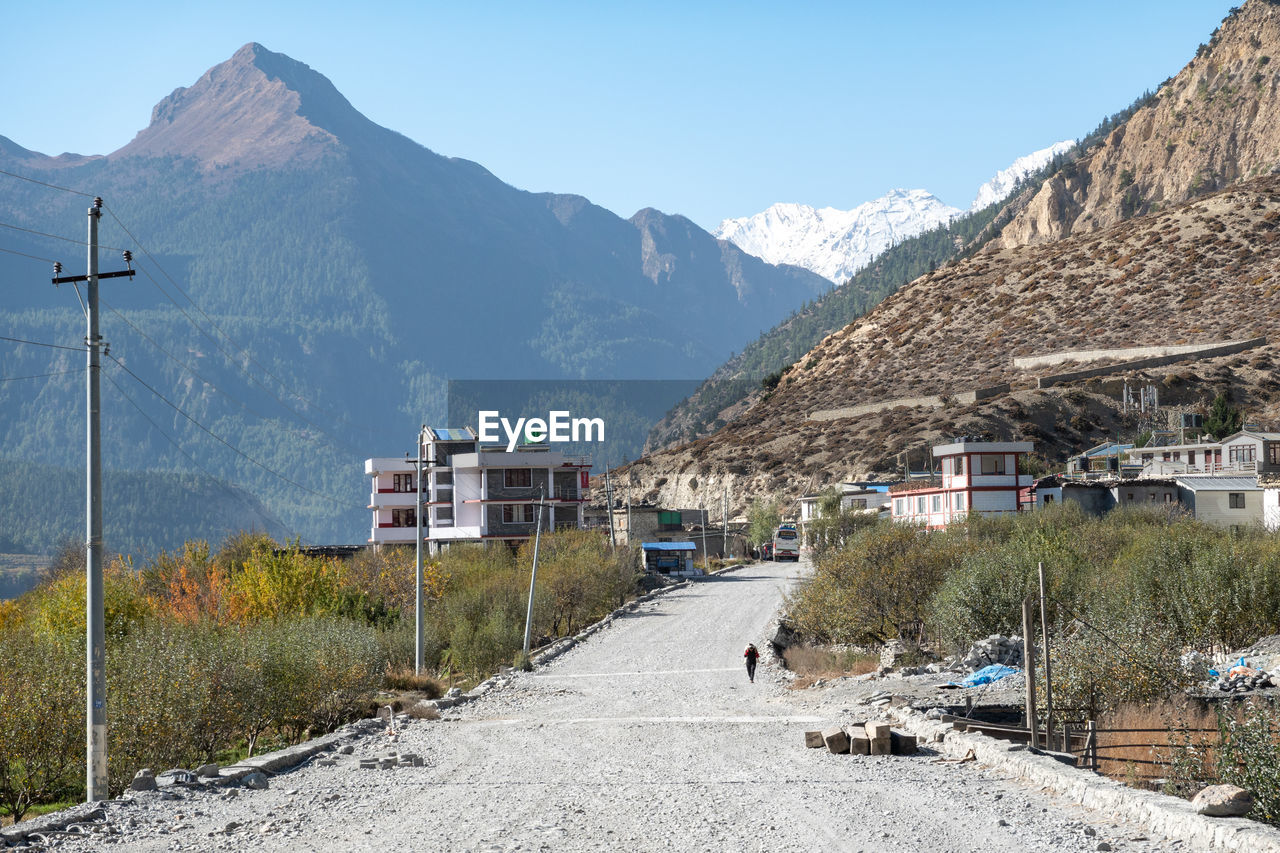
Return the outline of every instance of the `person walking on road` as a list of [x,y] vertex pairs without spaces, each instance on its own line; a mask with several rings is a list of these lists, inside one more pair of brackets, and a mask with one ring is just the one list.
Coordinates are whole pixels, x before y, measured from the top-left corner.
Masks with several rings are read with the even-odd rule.
[[748,644],[744,653],[744,657],[746,662],[746,669],[751,683],[754,683],[754,677],[758,655],[758,651],[754,644]]

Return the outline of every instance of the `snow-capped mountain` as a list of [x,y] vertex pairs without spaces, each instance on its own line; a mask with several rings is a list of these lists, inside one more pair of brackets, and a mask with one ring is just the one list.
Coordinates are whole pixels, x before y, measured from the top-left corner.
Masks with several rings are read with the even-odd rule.
[[969,210],[978,210],[1004,199],[1011,194],[1020,180],[1042,168],[1056,156],[1065,153],[1075,146],[1075,141],[1065,140],[1048,147],[1018,158],[1007,168],[998,172],[992,179],[980,187]]
[[[943,224],[966,212],[949,206],[925,190],[893,190],[879,198],[847,211],[829,207],[818,209],[804,204],[779,203],[751,217],[724,219],[714,233],[716,237],[730,241],[743,250],[770,263],[796,265],[823,276],[839,285],[893,244]],[[1019,158],[980,187],[969,210],[978,210],[1010,195],[1017,183],[1075,145],[1072,141],[1064,141]]]
[[818,209],[803,204],[779,203],[751,217],[723,220],[715,231],[715,235],[770,263],[800,266],[841,284],[892,244],[949,221],[964,211],[949,206],[925,190],[894,189],[880,198],[847,211],[829,207]]

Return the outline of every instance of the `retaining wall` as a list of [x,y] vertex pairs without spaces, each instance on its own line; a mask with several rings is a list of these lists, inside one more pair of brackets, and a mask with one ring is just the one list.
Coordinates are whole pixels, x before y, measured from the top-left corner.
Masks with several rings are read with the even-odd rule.
[[967,405],[1010,392],[1010,387],[1007,383],[995,386],[957,393],[953,395],[935,395],[887,400],[834,409],[814,411],[809,416],[808,420],[821,421],[858,417],[904,406],[910,408],[940,408],[946,405],[948,398],[958,404]]
[[1047,388],[1061,383],[1168,365],[1186,360],[1196,360],[1238,353],[1267,344],[1266,336],[1231,342],[1198,348],[1196,350],[1129,361],[1104,367],[1085,369],[1041,376],[1037,380],[1037,388]]

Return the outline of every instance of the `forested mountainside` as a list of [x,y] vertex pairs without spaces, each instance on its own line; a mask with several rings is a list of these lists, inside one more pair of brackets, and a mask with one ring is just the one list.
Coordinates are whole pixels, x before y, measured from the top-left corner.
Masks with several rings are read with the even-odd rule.
[[193,471],[192,456],[210,475],[256,494],[290,531],[312,541],[363,541],[368,521],[362,459],[407,450],[421,424],[444,421],[446,379],[653,378],[701,379],[759,330],[830,287],[827,280],[799,268],[772,266],[707,233],[685,218],[645,209],[627,221],[579,196],[520,191],[472,162],[442,156],[363,117],[322,75],[301,63],[252,43],[154,107],[150,124],[130,143],[112,154],[45,156],[0,137],[0,275],[12,283],[0,313],[6,336],[36,343],[0,342],[5,375],[24,379],[0,383],[0,457],[60,465],[83,432],[82,315],[73,293],[49,286],[51,260],[82,272],[86,209],[93,194],[107,201],[101,227],[104,271],[121,267],[120,249],[133,250],[138,277],[103,283],[103,334],[112,347],[104,369],[104,421],[119,439],[104,445],[106,465],[117,470]]

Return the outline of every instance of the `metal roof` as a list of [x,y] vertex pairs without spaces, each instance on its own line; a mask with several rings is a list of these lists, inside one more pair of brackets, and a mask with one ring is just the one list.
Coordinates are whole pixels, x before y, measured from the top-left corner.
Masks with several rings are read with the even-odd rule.
[[476,439],[476,435],[469,426],[462,428],[427,428],[427,430],[435,440],[448,441],[467,441]]
[[1192,491],[1236,491],[1259,490],[1256,477],[1237,477],[1195,476],[1189,475],[1187,476],[1175,476],[1175,480],[1179,485]]
[[697,546],[692,542],[654,542],[650,543],[642,543],[642,549],[646,551],[689,551],[696,550]]

